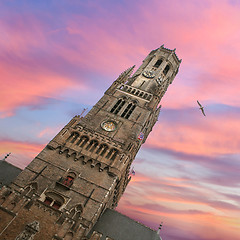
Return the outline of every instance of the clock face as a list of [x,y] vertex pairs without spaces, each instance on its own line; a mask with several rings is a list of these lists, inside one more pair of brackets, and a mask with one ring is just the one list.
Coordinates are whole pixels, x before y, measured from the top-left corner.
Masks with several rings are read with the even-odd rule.
[[144,76],[148,78],[152,78],[156,76],[155,75],[153,71],[144,71],[143,73],[143,77]]
[[106,131],[110,132],[115,130],[117,126],[117,124],[113,121],[106,121],[101,123],[101,127]]

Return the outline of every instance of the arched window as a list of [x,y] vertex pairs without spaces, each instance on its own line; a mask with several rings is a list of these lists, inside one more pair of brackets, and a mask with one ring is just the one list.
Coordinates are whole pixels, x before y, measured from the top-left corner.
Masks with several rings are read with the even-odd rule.
[[164,68],[163,73],[165,76],[168,72],[170,68],[170,66],[168,65]]
[[120,98],[110,111],[112,113],[117,114],[121,109],[125,103],[125,100],[121,99]]
[[161,65],[162,61],[162,59],[161,59],[157,60],[157,61],[154,66],[156,68],[157,68]]
[[114,160],[116,157],[118,153],[118,150],[114,148],[110,150],[106,157],[106,158],[110,159],[109,158],[112,160]]
[[28,197],[32,197],[32,196],[36,191],[38,187],[36,182],[32,183],[26,186],[24,190],[21,195],[28,196]]
[[82,136],[78,142],[77,141],[77,145],[81,146],[79,147],[84,147],[88,141],[90,139],[86,136]]
[[99,154],[101,155],[99,156],[104,156],[104,155],[106,152],[108,148],[109,147],[105,144],[101,144],[99,147],[99,148],[96,153]]
[[91,140],[89,144],[86,148],[86,150],[88,150],[92,152],[95,150],[98,144],[98,141],[96,140]]
[[121,116],[122,117],[126,118],[127,120],[129,118],[136,106],[135,104],[131,103],[125,108],[125,109]]
[[83,210],[82,206],[80,204],[75,206],[70,210],[70,212],[69,217],[76,221],[79,219]]
[[79,136],[79,134],[75,132],[73,132],[67,140],[68,141],[70,141],[70,143],[74,143],[77,139]]

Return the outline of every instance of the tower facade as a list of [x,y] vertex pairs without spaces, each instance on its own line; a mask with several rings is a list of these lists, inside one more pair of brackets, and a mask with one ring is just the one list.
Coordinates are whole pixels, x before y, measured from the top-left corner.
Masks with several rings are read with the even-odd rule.
[[129,173],[131,165],[138,151],[147,138],[158,118],[160,110],[160,102],[168,87],[172,82],[178,71],[181,62],[176,55],[174,50],[170,50],[162,46],[148,55],[136,72],[132,76],[133,66],[121,74],[106,91],[103,96],[84,117],[76,116],[61,130],[19,175],[10,186],[1,188],[0,209],[1,218],[0,225],[0,239],[10,240],[37,239],[69,239],[100,239],[95,233],[88,237],[89,233],[102,214],[107,208],[114,209],[117,205],[130,179]]

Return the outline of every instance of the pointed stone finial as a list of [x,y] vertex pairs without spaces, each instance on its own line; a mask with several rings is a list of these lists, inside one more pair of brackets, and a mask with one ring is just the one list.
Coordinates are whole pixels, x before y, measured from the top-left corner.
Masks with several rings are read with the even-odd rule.
[[160,224],[158,229],[157,234],[159,234],[163,224],[163,222],[160,223],[162,224]]
[[164,48],[164,44],[163,43],[160,47],[160,48]]
[[2,160],[3,161],[4,161],[10,156],[11,152],[7,154],[6,155]]

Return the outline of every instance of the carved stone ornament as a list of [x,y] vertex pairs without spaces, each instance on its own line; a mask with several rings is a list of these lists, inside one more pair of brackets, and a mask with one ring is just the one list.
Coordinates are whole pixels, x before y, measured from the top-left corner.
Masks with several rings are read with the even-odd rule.
[[39,232],[39,222],[35,221],[27,225],[26,226],[23,232],[18,235],[15,240],[32,240],[34,239],[34,235],[38,232]]

